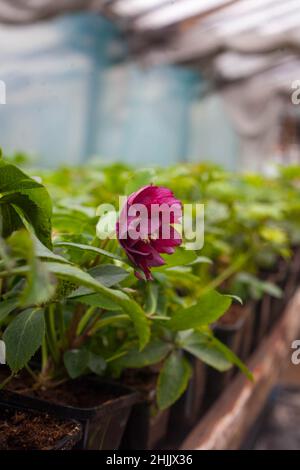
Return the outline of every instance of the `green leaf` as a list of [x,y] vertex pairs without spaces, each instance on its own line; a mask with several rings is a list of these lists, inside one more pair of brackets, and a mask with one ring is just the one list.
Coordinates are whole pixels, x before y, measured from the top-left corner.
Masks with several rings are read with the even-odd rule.
[[[129,275],[131,274],[119,266],[112,265],[106,264],[108,265],[100,265],[95,267],[88,270],[89,275],[90,275],[100,283],[107,287],[111,287],[126,279]],[[83,296],[91,294],[92,290],[85,287],[81,287],[73,293],[72,297]]]
[[186,351],[193,355],[199,359],[203,362],[216,369],[222,372],[227,370],[232,367],[232,362],[228,360],[227,356],[225,355],[223,350],[219,348],[218,342],[216,342],[213,336],[198,332],[188,331],[179,334],[180,346]]
[[69,375],[73,379],[79,377],[84,374],[88,366],[89,360],[89,351],[84,349],[77,350],[75,349],[73,350],[69,350],[64,353],[64,364]]
[[169,407],[177,401],[186,389],[192,374],[191,367],[185,357],[178,351],[173,351],[166,360],[160,372],[158,381],[157,396],[157,402],[160,409],[163,410]]
[[55,253],[49,249],[44,245],[43,245],[37,237],[33,235],[35,250],[35,255],[40,258],[42,259],[55,261],[65,263],[69,263],[69,261],[61,256]]
[[146,301],[145,310],[148,314],[152,315],[156,312],[158,303],[159,288],[158,284],[154,283],[147,283],[146,286]]
[[13,233],[8,241],[9,246],[10,246],[15,254],[23,258],[27,261],[29,268],[26,276],[27,278],[27,283],[20,297],[20,305],[27,307],[34,305],[39,305],[49,300],[53,295],[55,291],[55,286],[47,269],[45,264],[40,261],[36,256],[35,251],[35,240],[30,233],[25,230],[20,230]]
[[239,296],[231,294],[223,294],[226,296],[232,299],[233,300],[234,300],[241,305],[243,305],[243,300]]
[[113,290],[102,285],[86,272],[75,266],[60,263],[48,262],[46,264],[49,271],[56,275],[57,277],[71,281],[92,289],[96,292],[100,293],[106,299],[110,300],[116,304],[127,313],[133,322],[140,341],[140,347],[143,348],[149,340],[150,336],[150,328],[144,312],[140,306],[126,294],[119,290]]
[[217,339],[217,338],[213,337],[213,340],[217,348],[223,353],[225,358],[233,364],[237,366],[246,376],[249,380],[253,381],[253,376],[251,372],[243,362],[230,350],[227,346]]
[[41,345],[45,334],[45,323],[43,310],[39,309],[29,309],[20,313],[9,325],[5,331],[3,337],[6,347],[6,354],[7,362],[12,371],[16,373],[26,365]]
[[177,248],[175,252],[171,256],[169,255],[162,255],[166,263],[167,264],[160,268],[160,270],[161,270],[172,267],[181,266],[185,266],[191,264],[196,261],[197,257],[196,253],[194,251],[181,248]]
[[63,247],[76,249],[87,252],[92,252],[96,254],[105,256],[119,261],[126,262],[122,258],[115,254],[99,248],[89,245],[82,244],[70,242],[59,242],[55,243],[56,248],[57,247]]
[[90,275],[103,285],[107,287],[111,287],[121,282],[127,278],[131,274],[121,267],[110,264],[103,264],[93,268],[88,271]]
[[189,265],[204,264],[213,264],[213,262],[210,258],[203,256],[198,256],[195,260],[189,263]]
[[232,301],[230,297],[218,293],[217,291],[212,290],[202,295],[195,305],[185,309],[178,309],[168,323],[168,327],[177,331],[190,329],[209,324],[215,321],[227,311],[230,306]]
[[18,299],[16,298],[11,298],[9,299],[0,301],[0,323],[5,320],[10,313],[18,306]]
[[104,297],[100,294],[95,293],[91,294],[83,295],[77,295],[76,292],[79,292],[81,288],[80,288],[68,297],[69,300],[85,304],[86,305],[93,306],[107,310],[112,311],[116,311],[120,310],[120,306],[111,300]]
[[25,218],[33,227],[37,236],[47,247],[51,248],[51,225],[52,205],[50,197],[45,187],[28,176],[12,164],[7,163],[2,160],[0,160],[0,215],[3,221],[2,226],[2,232],[4,238],[8,237],[13,231],[17,230],[23,226],[22,218],[21,213]]
[[100,356],[91,352],[89,352],[89,355],[88,366],[91,371],[97,375],[102,375],[106,368],[106,363],[104,359]]
[[113,315],[109,313],[102,317],[94,326],[91,332],[91,334],[92,334],[111,324],[118,323],[131,320],[129,316],[125,314],[113,314]]
[[76,379],[86,373],[89,368],[93,373],[101,376],[106,368],[106,363],[104,359],[100,356],[93,353],[85,349],[73,349],[65,352],[64,357],[64,364],[69,375],[72,379]]
[[164,272],[167,276],[170,279],[183,284],[192,284],[199,283],[199,277],[191,273],[191,267],[185,266],[178,266],[176,267],[171,267],[165,270]]
[[240,272],[236,277],[236,281],[249,286],[253,293],[255,297],[260,297],[264,292],[276,298],[282,298],[283,293],[281,289],[273,283],[268,281],[264,281],[247,272]]
[[278,299],[282,298],[283,294],[283,293],[282,289],[275,284],[271,282],[266,281],[261,284],[262,291]]
[[150,343],[141,351],[136,348],[129,351],[120,361],[122,366],[128,368],[143,368],[152,365],[156,364],[162,361],[172,349],[171,345],[165,342],[159,340],[155,340]]

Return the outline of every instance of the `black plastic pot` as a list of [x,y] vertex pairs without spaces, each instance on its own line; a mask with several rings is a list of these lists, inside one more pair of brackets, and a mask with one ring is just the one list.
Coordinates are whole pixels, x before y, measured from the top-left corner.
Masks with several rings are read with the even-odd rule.
[[[99,405],[95,406],[79,407],[68,406],[54,403],[41,399],[4,390],[0,391],[0,402],[15,405],[28,410],[37,410],[51,413],[59,417],[69,419],[73,419],[81,423],[82,427],[82,437],[80,441],[77,445],[78,449],[99,450],[113,450],[118,449],[120,443],[133,405],[138,401],[138,394],[121,385],[92,378],[85,378],[85,380],[94,391],[99,391]],[[102,394],[112,397],[104,401],[100,398]]]
[[288,262],[284,259],[279,259],[276,273],[269,275],[268,280],[276,284],[282,289],[283,295],[281,299],[279,299],[272,297],[268,300],[270,302],[269,323],[268,330],[272,329],[275,322],[280,318],[284,311],[286,306],[293,296],[298,286],[300,279],[299,280],[300,272],[300,250],[297,246],[293,251],[294,253],[292,258]]
[[[252,309],[248,308],[244,308],[244,315],[239,318],[234,324],[215,324],[213,327],[214,335],[234,352],[237,356],[244,355],[248,355],[250,351],[251,337],[250,325],[253,320],[254,319],[248,318],[252,316]],[[236,368],[232,368],[228,371],[222,373],[210,367],[207,367],[207,382],[205,394],[205,409],[211,406],[224,390],[230,382],[236,372]],[[247,338],[247,344],[245,345],[247,330],[249,332],[250,338]]]
[[287,289],[287,284],[289,280],[289,265],[284,258],[278,258],[276,266],[271,269],[262,269],[260,272],[260,278],[266,281],[274,284],[281,288],[283,292],[283,297],[280,299],[273,297],[268,294],[264,294],[261,300],[257,304],[255,311],[255,317],[254,334],[252,350],[256,348],[263,338],[270,330],[283,311],[285,303],[285,296]]
[[183,395],[171,408],[168,435],[168,442],[170,441],[174,445],[178,444],[193,427],[195,426],[199,419],[203,410],[204,404],[204,397],[206,382],[206,366],[200,361],[193,356],[189,355],[188,358],[190,360],[193,370],[193,374],[186,391]]
[[297,280],[296,282],[297,275],[295,272],[294,265],[295,259],[293,258],[289,263],[284,259],[280,259],[277,266],[277,270],[276,274],[269,276],[268,280],[272,282],[282,289],[282,298],[277,298],[270,295],[266,300],[269,304],[269,314],[268,327],[263,334],[267,331],[268,332],[272,329],[274,325],[283,313],[287,304],[294,293],[296,288]]
[[159,411],[150,403],[144,402],[134,406],[125,431],[121,445],[121,450],[147,450],[158,449],[166,436],[168,428],[170,410]]
[[157,409],[156,402],[156,374],[153,381],[153,376],[145,377],[145,384],[150,379],[151,386],[148,391],[142,390],[137,384],[135,388],[139,394],[139,403],[134,405],[126,427],[120,448],[123,450],[150,450],[159,448],[165,438],[167,433],[170,413],[169,409],[161,411]]
[[274,307],[279,305],[279,303],[274,303],[274,301],[279,301],[280,303],[281,299],[275,299],[271,296],[269,294],[265,294],[261,300],[257,302],[255,307],[253,340],[252,347],[252,352],[256,349],[262,340],[269,330],[271,325],[275,322],[274,316]]
[[294,248],[294,262],[296,273],[296,290],[299,286],[300,288],[300,246],[298,246]]
[[[71,433],[56,441],[51,447],[47,448],[35,449],[36,450],[70,450],[74,448],[81,439],[82,433],[82,429],[80,423],[73,420],[67,420],[67,422],[73,425],[73,429]],[[20,411],[27,414],[29,418],[32,418],[38,414],[42,413],[35,411],[24,411],[24,407],[19,407],[15,405],[11,405],[5,404],[0,402],[0,418],[9,419],[16,411]],[[23,448],[18,450],[34,450],[28,447],[29,448]],[[10,450],[9,448],[4,450]]]
[[270,309],[269,320],[268,331],[271,331],[272,329],[283,313],[285,309],[286,305],[287,302],[286,302],[285,298],[279,298],[271,297],[270,300]]
[[241,328],[242,330],[240,344],[237,354],[242,361],[246,361],[249,358],[253,341],[253,337],[255,317],[255,302],[249,302],[244,308],[244,312],[245,318],[244,323]]
[[287,302],[289,301],[299,286],[300,282],[300,248],[295,246],[294,250],[294,254],[292,259],[289,265],[289,273],[288,280],[287,284],[285,288],[285,297]]

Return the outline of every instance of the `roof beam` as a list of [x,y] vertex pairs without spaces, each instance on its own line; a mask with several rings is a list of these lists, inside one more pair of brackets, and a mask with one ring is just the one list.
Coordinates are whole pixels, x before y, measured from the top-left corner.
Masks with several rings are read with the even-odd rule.
[[137,29],[140,30],[148,29],[153,30],[167,27],[168,26],[183,21],[192,17],[207,13],[216,9],[224,7],[227,4],[232,3],[232,0],[178,0],[172,2],[172,4],[166,5],[154,11],[142,16],[135,21],[133,26]]

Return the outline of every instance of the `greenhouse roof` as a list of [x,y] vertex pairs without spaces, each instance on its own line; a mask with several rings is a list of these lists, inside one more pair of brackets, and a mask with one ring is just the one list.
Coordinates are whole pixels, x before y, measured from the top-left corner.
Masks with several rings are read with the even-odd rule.
[[300,0],[224,0],[0,0],[0,21],[7,23],[20,23],[41,20],[67,11],[88,9],[97,12],[101,12],[117,23],[127,36],[133,53],[152,64],[171,63],[190,63],[206,67],[219,79],[227,81],[242,79],[277,67],[285,69],[286,63],[299,67],[300,33]]

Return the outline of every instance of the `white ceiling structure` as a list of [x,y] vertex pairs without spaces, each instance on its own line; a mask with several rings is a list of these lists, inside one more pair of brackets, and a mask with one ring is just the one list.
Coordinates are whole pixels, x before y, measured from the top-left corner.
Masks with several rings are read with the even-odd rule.
[[[274,133],[283,113],[292,102],[286,96],[291,96],[293,82],[300,79],[300,0],[0,0],[0,23],[9,24],[20,24],[41,21],[66,12],[88,10],[105,15],[118,25],[128,41],[132,55],[149,65],[176,63],[188,64],[199,69],[210,78],[210,82],[219,88],[238,131],[242,137],[244,149],[245,161],[256,161],[259,167],[261,163],[260,154],[268,155],[268,150],[261,152],[274,142]],[[293,106],[293,112],[297,113],[297,107]]]
[[285,61],[299,63],[300,45],[300,0],[0,0],[0,22],[11,24],[34,22],[70,11],[89,10],[105,14],[118,24],[127,36],[133,52],[149,63],[153,64],[186,62],[196,64],[208,64],[210,70],[218,77],[226,81],[243,79],[281,65],[285,68]]

